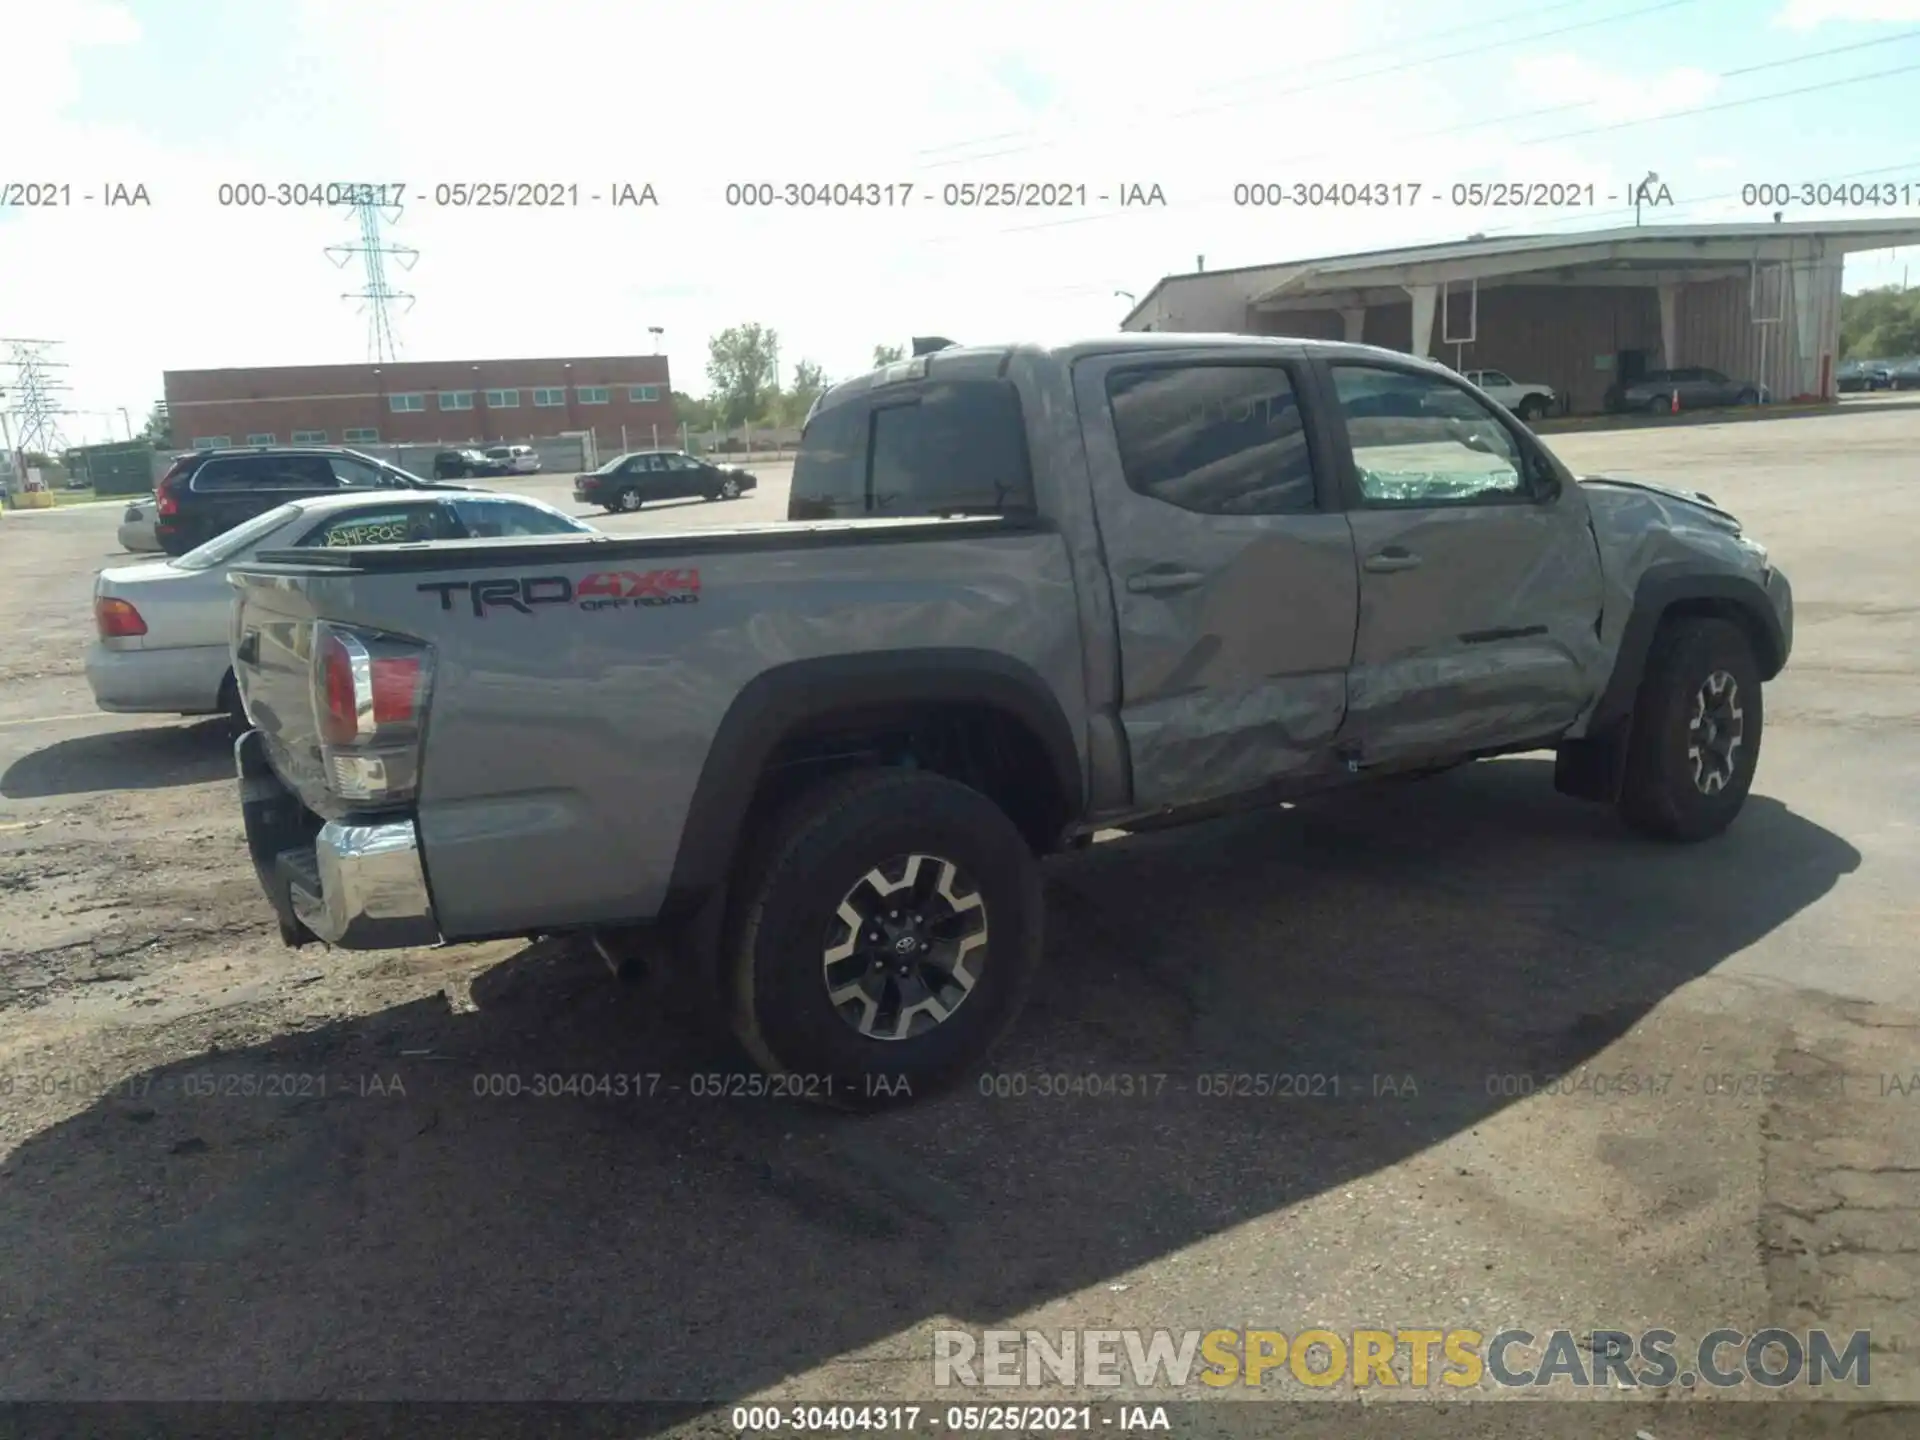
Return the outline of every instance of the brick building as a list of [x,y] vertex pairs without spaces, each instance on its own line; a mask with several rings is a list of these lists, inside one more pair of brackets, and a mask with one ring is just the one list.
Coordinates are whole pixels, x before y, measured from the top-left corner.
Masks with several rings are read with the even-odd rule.
[[618,449],[625,443],[636,448],[654,443],[655,427],[663,445],[677,435],[665,355],[239,368],[164,372],[164,389],[175,445],[183,448],[276,443],[379,444],[479,444],[519,442],[590,430],[600,450]]

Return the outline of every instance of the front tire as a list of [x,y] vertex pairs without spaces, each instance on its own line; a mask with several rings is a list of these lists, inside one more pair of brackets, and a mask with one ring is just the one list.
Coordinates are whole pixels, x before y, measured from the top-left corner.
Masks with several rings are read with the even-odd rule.
[[718,493],[718,498],[724,501],[738,500],[742,492],[739,481],[733,477],[728,477],[721,482]]
[[883,769],[837,775],[801,795],[775,821],[747,865],[726,937],[727,981],[734,1034],[768,1074],[795,1078],[794,1093],[846,1109],[872,1110],[921,1098],[963,1078],[1010,1026],[1024,1001],[1042,949],[1042,897],[1038,863],[1023,836],[997,804],[965,785],[924,771]]
[[1546,411],[1546,403],[1538,397],[1528,397],[1522,401],[1516,412],[1517,416],[1524,422],[1530,424],[1542,418]]
[[1764,720],[1759,666],[1747,636],[1732,622],[1710,618],[1690,618],[1664,623],[1654,640],[1631,720],[1619,811],[1632,828],[1658,839],[1694,842],[1722,833],[1742,809],[1756,771]]

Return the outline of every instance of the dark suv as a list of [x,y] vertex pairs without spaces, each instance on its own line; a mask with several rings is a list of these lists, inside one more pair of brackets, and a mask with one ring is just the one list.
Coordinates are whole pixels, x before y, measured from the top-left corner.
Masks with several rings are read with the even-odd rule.
[[512,473],[512,466],[505,460],[497,460],[488,454],[471,448],[442,450],[436,453],[432,461],[433,479],[454,479],[473,476],[500,476]]
[[339,447],[266,447],[246,449],[218,449],[180,455],[156,487],[156,537],[163,552],[176,557],[245,521],[292,500],[353,490],[394,489],[472,490],[479,487],[430,482],[370,456]]

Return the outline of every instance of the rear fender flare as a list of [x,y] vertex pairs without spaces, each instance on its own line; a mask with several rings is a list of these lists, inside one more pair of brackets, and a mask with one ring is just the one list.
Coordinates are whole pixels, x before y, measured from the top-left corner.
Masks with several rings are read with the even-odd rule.
[[721,721],[702,768],[684,824],[662,917],[682,916],[694,910],[725,881],[741,837],[743,822],[766,764],[782,741],[800,728],[839,712],[889,704],[987,704],[1021,722],[1038,738],[1072,815],[1083,812],[1085,791],[1082,758],[1063,708],[1040,675],[1025,663],[994,651],[958,647],[871,652],[794,661],[764,671],[741,689]]

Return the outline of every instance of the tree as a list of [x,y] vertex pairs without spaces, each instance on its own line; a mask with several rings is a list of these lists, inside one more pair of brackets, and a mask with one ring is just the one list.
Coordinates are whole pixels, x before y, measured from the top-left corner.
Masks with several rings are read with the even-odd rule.
[[790,426],[802,425],[815,400],[832,384],[818,363],[808,360],[801,360],[795,365],[793,387],[787,395],[786,424]]
[[873,364],[876,369],[899,361],[904,358],[904,347],[896,345],[875,345],[873,352]]
[[1891,359],[1920,356],[1920,291],[1910,291],[1893,285],[1842,296],[1840,358]]
[[722,423],[730,428],[752,420],[763,410],[771,393],[778,393],[777,333],[754,322],[731,327],[710,339],[707,371],[712,393],[711,397]]
[[159,447],[164,448],[172,445],[171,421],[166,402],[162,400],[154,403],[137,438],[146,440]]
[[712,399],[696,398],[679,391],[672,391],[671,396],[676,422],[686,427],[691,432],[700,433],[710,431],[717,426],[717,411]]

